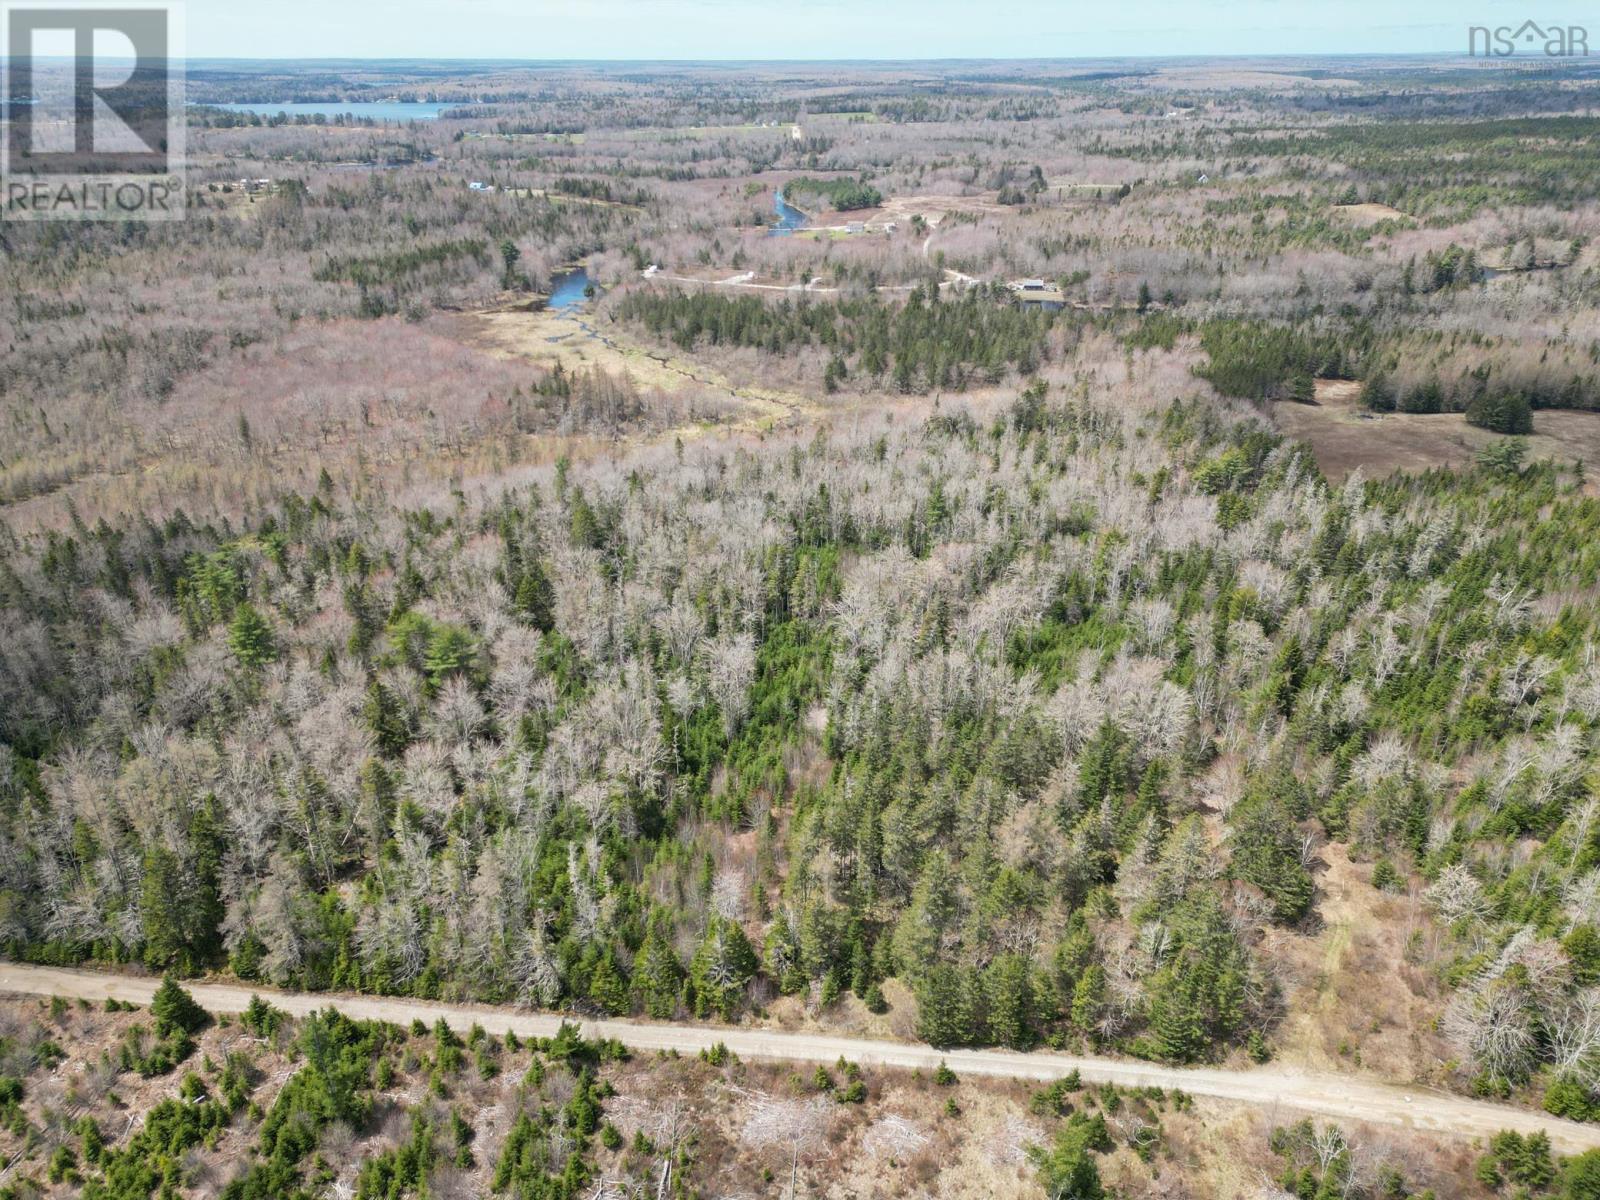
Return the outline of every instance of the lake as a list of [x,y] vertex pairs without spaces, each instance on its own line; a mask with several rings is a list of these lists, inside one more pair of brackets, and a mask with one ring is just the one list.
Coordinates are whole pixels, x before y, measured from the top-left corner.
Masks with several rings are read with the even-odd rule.
[[804,227],[808,219],[805,213],[784,201],[781,188],[773,192],[774,210],[777,217],[777,223],[769,228],[768,236],[786,236]]
[[561,311],[575,308],[586,302],[590,297],[585,294],[592,283],[585,268],[581,267],[554,275],[551,282],[551,290],[547,306],[550,310]]
[[251,103],[233,103],[209,105],[224,111],[247,113],[270,117],[286,114],[291,117],[322,115],[328,117],[345,116],[391,122],[403,122],[415,120],[436,120],[449,105],[437,103],[380,101],[343,103],[292,102],[259,104]]

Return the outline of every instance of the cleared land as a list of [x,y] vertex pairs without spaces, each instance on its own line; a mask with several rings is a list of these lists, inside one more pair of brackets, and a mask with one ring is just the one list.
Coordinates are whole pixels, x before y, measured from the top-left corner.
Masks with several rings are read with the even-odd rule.
[[552,370],[558,365],[571,374],[596,368],[628,379],[636,388],[659,399],[658,407],[670,408],[681,417],[671,425],[679,433],[704,429],[732,418],[736,427],[762,432],[824,410],[805,396],[776,389],[739,386],[706,364],[648,351],[619,336],[619,331],[601,327],[593,315],[546,311],[535,313],[492,311],[459,317],[453,327],[462,340],[500,357]]
[[[1437,467],[1462,468],[1469,466],[1480,451],[1501,436],[1467,424],[1461,414],[1371,413],[1358,404],[1359,385],[1351,382],[1321,380],[1316,385],[1317,404],[1277,402],[1271,407],[1276,424],[1286,435],[1309,443],[1320,469],[1331,481],[1341,481],[1359,466],[1370,477],[1382,477],[1399,470],[1422,471]],[[1528,439],[1528,458],[1593,463],[1600,460],[1600,413],[1543,409],[1535,414],[1534,433]]]
[[1406,214],[1388,205],[1379,203],[1359,203],[1348,205],[1336,205],[1333,210],[1336,215],[1357,224],[1370,225],[1386,221],[1410,221]]

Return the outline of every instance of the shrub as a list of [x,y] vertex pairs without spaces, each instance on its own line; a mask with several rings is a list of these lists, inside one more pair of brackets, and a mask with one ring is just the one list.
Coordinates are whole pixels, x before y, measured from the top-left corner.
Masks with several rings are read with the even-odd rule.
[[1469,424],[1502,434],[1527,434],[1533,431],[1532,409],[1527,397],[1516,393],[1496,395],[1485,393],[1474,397],[1466,409],[1466,419]]
[[158,1037],[166,1038],[176,1034],[194,1034],[210,1023],[210,1016],[197,1004],[189,993],[168,976],[164,980],[152,1000],[151,1009]]

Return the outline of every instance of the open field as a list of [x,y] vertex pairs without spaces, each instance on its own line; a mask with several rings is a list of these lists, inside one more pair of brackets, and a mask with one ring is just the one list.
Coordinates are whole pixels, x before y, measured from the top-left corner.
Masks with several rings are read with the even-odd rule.
[[[1468,425],[1459,414],[1368,413],[1357,404],[1358,384],[1323,380],[1317,382],[1317,404],[1307,405],[1284,401],[1273,404],[1273,421],[1287,436],[1305,441],[1311,446],[1319,467],[1332,481],[1341,481],[1358,466],[1370,478],[1380,478],[1394,471],[1424,471],[1434,467],[1467,468],[1498,435]],[[1527,440],[1529,458],[1590,464],[1600,462],[1600,414],[1543,409],[1534,415],[1534,432]]]
[[[701,430],[735,418],[755,426],[790,419],[797,406],[756,392],[742,394],[713,378],[599,337],[577,320],[549,314],[489,311],[478,315],[441,314],[424,321],[337,322],[301,327],[281,339],[248,347],[183,382],[159,405],[130,404],[119,416],[130,432],[117,461],[77,474],[54,490],[11,506],[13,520],[51,524],[72,504],[84,510],[131,506],[162,514],[184,506],[232,511],[288,487],[314,493],[325,471],[339,488],[358,493],[433,485],[463,475],[550,460],[561,452],[550,436],[573,437],[603,445],[629,435]],[[614,402],[552,404],[533,393],[538,380],[558,363],[571,372],[612,372],[621,390]]]
[[736,428],[760,430],[776,428],[823,412],[822,408],[804,394],[730,384],[715,368],[640,348],[631,341],[625,331],[613,329],[596,318],[568,313],[487,312],[459,317],[451,324],[469,344],[485,348],[500,358],[552,371],[558,365],[572,375],[595,369],[627,379],[640,391],[658,398],[656,409],[674,414],[667,428],[676,432],[696,431],[731,422]]
[[880,226],[893,222],[902,226],[909,225],[914,217],[920,217],[928,226],[937,228],[954,214],[974,214],[999,215],[1005,212],[1005,207],[997,204],[991,196],[931,194],[906,195],[890,194],[875,212],[872,219],[873,225]]
[[1358,225],[1367,226],[1387,221],[1407,222],[1409,218],[1401,211],[1385,204],[1371,203],[1336,205],[1334,211],[1338,217]]

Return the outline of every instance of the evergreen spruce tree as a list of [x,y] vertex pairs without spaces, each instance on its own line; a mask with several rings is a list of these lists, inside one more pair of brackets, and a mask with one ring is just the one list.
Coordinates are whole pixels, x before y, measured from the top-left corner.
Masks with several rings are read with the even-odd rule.
[[1018,954],[1001,954],[991,963],[985,974],[984,987],[987,1004],[987,1019],[989,1035],[996,1043],[1013,1049],[1022,1050],[1030,1048],[1034,1039],[1034,1008],[1032,975],[1027,960]]
[[976,1022],[971,1002],[971,993],[963,971],[949,964],[936,964],[926,970],[917,989],[918,1013],[917,1035],[930,1045],[940,1049],[971,1044],[974,1039]]
[[363,704],[363,718],[381,753],[389,757],[399,756],[410,742],[410,731],[402,707],[380,680],[374,678],[367,688]]
[[554,612],[555,598],[554,589],[541,563],[536,559],[529,559],[517,583],[513,604],[516,611],[528,624],[542,632],[550,632],[554,627]]
[[151,1013],[155,1020],[155,1030],[158,1037],[165,1038],[178,1034],[193,1034],[205,1027],[211,1018],[195,1001],[192,996],[169,975],[164,978],[151,1003]]
[[659,914],[652,919],[649,932],[635,959],[632,982],[646,1013],[654,1019],[669,1019],[675,1014],[685,976],[684,969],[669,941],[669,924],[665,915]]
[[606,1015],[617,1016],[626,1014],[629,1009],[627,985],[621,974],[612,951],[608,946],[602,953],[591,977],[589,987],[589,997]]
[[714,915],[691,963],[689,975],[694,985],[699,1015],[716,1012],[725,1020],[732,1020],[759,965],[756,955],[741,927],[736,922]]
[[239,663],[250,670],[258,669],[277,659],[277,650],[270,625],[252,605],[245,603],[239,605],[229,626],[228,635],[229,646]]

